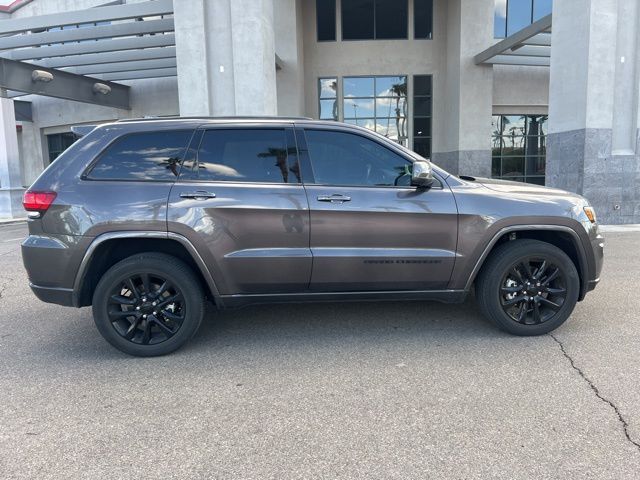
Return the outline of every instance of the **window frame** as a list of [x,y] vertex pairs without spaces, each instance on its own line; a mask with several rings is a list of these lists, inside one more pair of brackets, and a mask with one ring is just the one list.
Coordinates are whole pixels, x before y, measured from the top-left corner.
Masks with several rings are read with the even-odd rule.
[[[142,130],[129,132],[116,136],[108,142],[83,171],[80,177],[81,181],[102,182],[127,182],[150,183],[175,183],[179,179],[183,169],[183,165],[187,154],[196,135],[196,129],[192,127],[190,128],[173,128],[158,130]],[[136,179],[102,178],[91,178],[90,175],[96,165],[113,145],[120,140],[129,136],[159,133],[161,132],[191,132],[191,136],[185,145],[183,154],[180,163],[180,168],[177,175],[172,179]]]
[[[182,168],[176,181],[180,183],[194,183],[231,185],[231,184],[275,186],[302,186],[304,183],[304,174],[301,167],[300,154],[297,144],[293,124],[253,124],[244,124],[232,125],[228,124],[211,126],[212,125],[203,126],[199,127],[194,135],[196,138],[196,143],[194,146],[191,160],[183,160],[183,164],[190,161],[191,165],[187,168]],[[300,182],[267,182],[235,180],[223,180],[201,179],[193,173],[197,171],[199,160],[199,154],[206,132],[214,130],[282,130],[284,134],[285,144],[287,151],[287,163],[289,166],[289,158],[292,154],[291,149],[295,151],[295,161],[300,172]],[[192,149],[190,145],[187,151],[191,153]]]
[[[352,135],[370,140],[379,146],[402,158],[411,165],[417,160],[409,156],[399,149],[394,148],[394,145],[388,145],[376,137],[377,134],[370,135],[360,131],[355,131],[349,128],[338,128],[326,126],[314,125],[312,126],[300,126],[296,131],[299,149],[298,161],[305,165],[302,170],[304,172],[309,172],[310,181],[303,178],[304,185],[315,186],[322,186],[338,188],[353,188],[409,190],[414,191],[420,187],[409,185],[400,186],[392,185],[369,185],[320,183],[316,183],[313,162],[309,153],[307,136],[306,132],[310,130]],[[428,189],[443,189],[443,182],[434,170],[434,184]]]

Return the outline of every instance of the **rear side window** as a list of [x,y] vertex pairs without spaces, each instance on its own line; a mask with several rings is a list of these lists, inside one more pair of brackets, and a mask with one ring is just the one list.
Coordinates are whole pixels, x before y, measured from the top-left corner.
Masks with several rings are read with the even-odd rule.
[[198,153],[197,166],[195,176],[197,180],[216,181],[249,182],[272,183],[300,183],[300,176],[295,151],[288,152],[285,129],[277,129],[214,129],[205,131],[202,140]]
[[127,180],[150,181],[173,181],[177,176],[187,147],[193,132],[192,130],[180,130],[176,131],[165,131],[128,134],[118,139],[105,149],[86,177],[95,180]]

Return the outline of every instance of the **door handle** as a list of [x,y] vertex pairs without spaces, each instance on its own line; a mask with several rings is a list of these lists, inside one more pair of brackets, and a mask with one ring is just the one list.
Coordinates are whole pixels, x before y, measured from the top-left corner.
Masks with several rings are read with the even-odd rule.
[[317,200],[322,202],[341,203],[351,201],[351,197],[340,194],[334,194],[330,195],[318,195]]
[[215,198],[216,194],[212,192],[202,191],[196,191],[194,192],[186,192],[180,193],[180,197],[183,198],[203,200],[206,199]]

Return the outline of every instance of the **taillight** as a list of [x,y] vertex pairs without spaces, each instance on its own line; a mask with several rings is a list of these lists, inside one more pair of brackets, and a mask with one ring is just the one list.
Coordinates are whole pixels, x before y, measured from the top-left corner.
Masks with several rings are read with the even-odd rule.
[[46,212],[52,203],[55,199],[57,194],[54,192],[48,192],[26,191],[23,197],[23,206],[26,211]]

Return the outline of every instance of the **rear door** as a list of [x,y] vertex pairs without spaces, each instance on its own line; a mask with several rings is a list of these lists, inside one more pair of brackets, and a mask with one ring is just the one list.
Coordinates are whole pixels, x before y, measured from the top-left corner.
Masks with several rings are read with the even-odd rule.
[[311,272],[311,255],[309,247],[309,222],[308,204],[301,181],[293,128],[286,124],[257,124],[238,126],[219,126],[200,129],[197,139],[170,194],[168,217],[168,231],[184,235],[196,246],[209,268],[221,294],[244,294],[294,292],[308,289]]
[[410,186],[412,160],[373,136],[344,130],[317,127],[297,131],[303,165],[309,165],[310,173],[305,172],[305,186],[310,204],[311,226],[311,248],[313,256],[313,271],[310,288],[318,291],[446,290],[454,264],[457,238],[457,210],[453,195],[445,183],[437,180],[432,188],[424,189]]

